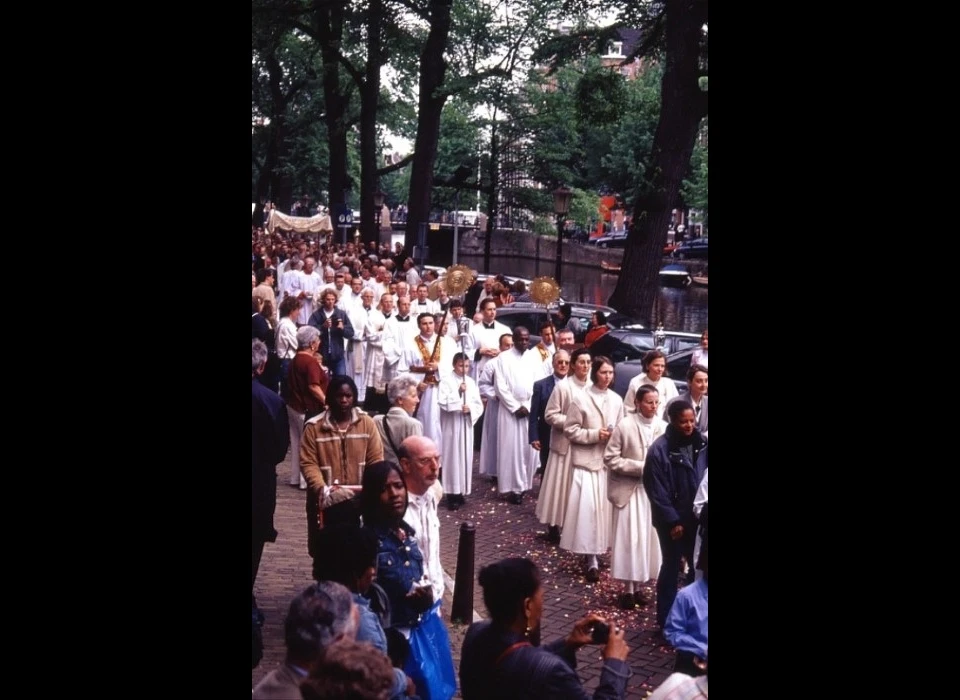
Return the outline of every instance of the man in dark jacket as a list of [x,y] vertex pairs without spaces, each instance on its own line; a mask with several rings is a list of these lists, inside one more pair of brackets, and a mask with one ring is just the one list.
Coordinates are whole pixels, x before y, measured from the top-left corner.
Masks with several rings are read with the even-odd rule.
[[534,382],[531,403],[531,414],[528,431],[530,444],[538,451],[540,460],[540,468],[536,471],[542,478],[546,466],[550,445],[551,427],[545,420],[545,411],[547,403],[557,383],[567,376],[570,366],[570,356],[566,351],[558,350],[552,358],[553,374],[545,378]]
[[693,582],[695,574],[693,555],[698,522],[693,510],[693,503],[703,475],[704,462],[698,458],[706,443],[696,428],[696,417],[692,405],[685,400],[671,402],[667,410],[669,424],[665,433],[655,441],[648,452],[643,473],[643,484],[652,506],[652,523],[657,531],[662,554],[662,564],[657,580],[657,623],[662,628],[677,594],[682,557],[687,560],[688,570],[684,577],[685,585]]
[[325,365],[330,371],[332,375],[346,375],[346,370],[344,347],[344,340],[353,338],[355,332],[347,314],[336,308],[337,296],[333,290],[325,290],[322,295],[322,306],[311,315],[308,324],[321,331],[321,352]]
[[286,407],[282,399],[274,392],[263,386],[256,378],[264,371],[268,356],[267,346],[260,340],[252,339],[252,568],[251,591],[255,582],[265,542],[275,542],[277,534],[273,524],[276,501],[276,465],[285,458],[289,445],[289,429]]

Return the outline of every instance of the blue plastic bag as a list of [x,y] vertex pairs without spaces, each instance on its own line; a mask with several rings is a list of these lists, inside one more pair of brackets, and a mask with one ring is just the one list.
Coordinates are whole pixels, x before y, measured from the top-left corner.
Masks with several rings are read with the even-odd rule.
[[419,625],[412,628],[409,640],[410,653],[403,671],[415,681],[418,693],[423,700],[450,700],[456,691],[457,683],[448,632],[439,612],[441,602],[439,600],[429,611],[424,614]]

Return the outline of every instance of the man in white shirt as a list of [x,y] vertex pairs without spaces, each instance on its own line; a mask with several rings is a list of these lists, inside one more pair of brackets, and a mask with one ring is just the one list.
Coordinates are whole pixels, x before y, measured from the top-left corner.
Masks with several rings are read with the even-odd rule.
[[[481,417],[480,438],[479,471],[481,475],[492,477],[495,483],[498,478],[497,460],[498,440],[497,429],[500,406],[495,389],[495,380],[499,365],[499,355],[487,362],[477,381],[478,388],[484,405],[484,411]],[[511,334],[505,333],[499,340],[499,353],[505,353],[513,348],[513,339]]]
[[346,352],[346,366],[348,375],[352,378],[357,386],[358,394],[356,398],[357,405],[361,405],[365,401],[366,387],[364,376],[364,369],[367,349],[369,315],[374,312],[373,303],[374,294],[372,290],[365,288],[361,292],[361,303],[353,307],[347,312],[355,332],[353,338],[348,340]]
[[408,258],[404,263],[405,279],[410,288],[415,290],[421,282],[421,278],[415,267],[414,262],[412,258]]
[[387,319],[383,333],[382,345],[384,358],[384,382],[388,383],[399,375],[398,366],[399,360],[408,341],[417,334],[418,328],[415,319],[410,318],[410,301],[409,297],[404,296],[399,299],[397,312]]
[[421,397],[417,415],[424,427],[424,435],[438,444],[441,442],[441,434],[438,399],[438,386],[440,381],[453,372],[452,359],[456,352],[456,347],[449,338],[439,336],[436,332],[434,315],[425,312],[417,318],[420,334],[406,341],[398,365],[398,371],[414,374],[421,380],[418,387]]
[[428,288],[426,284],[421,283],[416,289],[416,300],[413,301],[412,308],[412,312],[414,316],[418,316],[422,313],[430,313],[435,315],[440,313],[440,308],[439,303],[428,298]]
[[315,309],[314,302],[314,296],[320,289],[322,285],[322,277],[314,270],[315,260],[311,255],[304,260],[304,267],[302,271],[294,275],[290,285],[290,294],[299,298],[302,304],[298,318],[298,325],[306,325]]
[[492,298],[483,301],[480,305],[480,310],[482,318],[481,322],[472,326],[470,333],[474,348],[476,348],[474,367],[474,377],[479,381],[480,374],[488,361],[500,354],[500,337],[505,334],[512,334],[510,329],[502,323],[495,321],[496,315],[496,304]]
[[421,436],[409,436],[398,446],[398,457],[408,490],[409,502],[403,520],[414,529],[424,558],[424,572],[434,591],[434,601],[442,600],[444,589],[444,577],[439,555],[439,534],[440,524],[437,512],[437,506],[444,492],[439,480],[440,452],[435,442],[429,438]]
[[534,473],[539,464],[539,460],[528,439],[528,420],[533,392],[533,378],[528,362],[523,359],[529,345],[529,330],[519,325],[513,332],[514,347],[500,357],[493,388],[500,403],[497,422],[497,444],[498,488],[500,493],[509,493],[508,501],[519,506],[522,502],[523,493],[531,488]]
[[339,299],[336,306],[345,312],[349,314],[355,306],[361,305],[361,293],[363,290],[362,278],[358,277],[350,279],[350,289],[346,294],[342,294]]
[[363,382],[366,387],[365,408],[368,412],[386,413],[390,407],[386,392],[386,383],[384,368],[385,360],[383,345],[387,323],[393,314],[393,298],[389,293],[381,294],[379,307],[370,312],[367,321],[367,327],[365,333],[367,344],[364,368]]

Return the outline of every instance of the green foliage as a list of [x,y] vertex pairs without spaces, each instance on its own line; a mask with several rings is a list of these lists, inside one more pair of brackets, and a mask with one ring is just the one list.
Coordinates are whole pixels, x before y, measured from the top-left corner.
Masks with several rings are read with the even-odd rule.
[[606,126],[618,122],[626,106],[627,94],[624,77],[619,73],[595,64],[582,75],[576,86],[576,110],[578,126],[582,132],[586,128]]

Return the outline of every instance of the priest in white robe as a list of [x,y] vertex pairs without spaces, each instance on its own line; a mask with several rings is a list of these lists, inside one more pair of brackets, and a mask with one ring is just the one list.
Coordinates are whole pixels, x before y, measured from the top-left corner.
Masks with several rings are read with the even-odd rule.
[[438,401],[440,410],[442,443],[441,449],[442,461],[442,484],[447,500],[447,507],[451,510],[458,510],[465,502],[465,496],[470,495],[472,486],[472,465],[474,449],[474,426],[484,410],[477,385],[469,375],[469,357],[459,351],[454,357],[453,364],[454,372],[440,383]]
[[399,361],[408,340],[417,334],[418,330],[416,319],[409,316],[410,302],[409,298],[404,296],[399,298],[397,311],[388,318],[383,333],[382,345],[384,358],[384,382],[387,384],[399,375]]
[[423,314],[417,319],[420,333],[412,338],[407,339],[398,363],[398,372],[414,374],[419,380],[418,388],[421,398],[416,417],[424,426],[424,436],[441,445],[441,434],[438,384],[453,371],[452,359],[457,350],[449,338],[439,336],[435,331],[435,317],[431,314]]
[[482,316],[481,322],[472,326],[470,332],[472,342],[475,349],[473,375],[478,382],[481,373],[488,362],[500,354],[500,338],[504,335],[512,335],[511,330],[505,325],[496,321],[496,305],[492,298],[482,302],[480,311]]
[[368,289],[363,289],[361,296],[361,304],[352,308],[347,312],[355,332],[354,337],[348,340],[345,354],[347,373],[354,381],[357,386],[358,395],[356,399],[358,406],[365,401],[366,388],[365,377],[365,365],[368,341],[368,327],[370,316],[375,310],[373,306],[373,291]]
[[366,354],[364,362],[364,384],[366,388],[365,407],[369,412],[386,413],[389,409],[389,402],[386,395],[386,386],[387,382],[384,378],[384,368],[385,360],[383,348],[384,335],[388,319],[393,316],[393,297],[388,293],[383,293],[380,298],[379,306],[369,313],[365,333],[367,341]]
[[497,448],[498,492],[510,494],[508,500],[515,505],[521,505],[523,493],[531,488],[534,474],[539,464],[539,458],[528,440],[528,422],[533,392],[533,378],[524,355],[529,346],[529,330],[519,325],[513,332],[514,347],[500,356],[498,370],[495,375],[494,388],[500,403],[497,421]]

